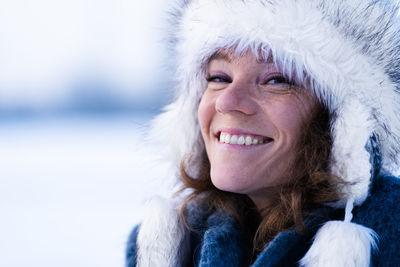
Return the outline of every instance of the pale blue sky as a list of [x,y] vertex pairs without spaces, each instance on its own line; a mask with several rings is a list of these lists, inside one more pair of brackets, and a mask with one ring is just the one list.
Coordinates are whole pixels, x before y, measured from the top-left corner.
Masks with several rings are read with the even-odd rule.
[[71,84],[75,85],[83,80],[98,79],[111,85],[115,93],[126,95],[126,97],[140,97],[142,88],[154,88],[164,76],[165,46],[162,41],[165,24],[165,1],[157,0],[140,1],[136,0],[14,0],[12,1],[0,1],[0,106],[5,107],[19,103],[36,106],[49,105],[56,105],[72,91]]

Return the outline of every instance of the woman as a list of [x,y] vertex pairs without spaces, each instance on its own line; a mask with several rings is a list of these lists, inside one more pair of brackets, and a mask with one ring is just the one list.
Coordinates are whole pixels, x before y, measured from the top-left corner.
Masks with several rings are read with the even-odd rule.
[[153,123],[154,138],[164,138],[165,156],[181,169],[177,174],[187,192],[178,206],[162,200],[153,201],[149,214],[130,236],[127,251],[127,266],[394,266],[400,265],[400,207],[400,181],[394,176],[399,168],[400,130],[400,47],[396,5],[390,1],[342,0],[247,0],[187,0],[174,11],[175,24],[173,44],[177,57],[177,98]]

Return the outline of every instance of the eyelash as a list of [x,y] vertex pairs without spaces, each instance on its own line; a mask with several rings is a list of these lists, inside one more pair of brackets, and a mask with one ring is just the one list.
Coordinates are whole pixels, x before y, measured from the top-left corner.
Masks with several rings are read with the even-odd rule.
[[[214,82],[221,83],[221,82],[225,83],[229,83],[232,81],[227,77],[226,77],[218,75],[212,75],[214,76],[209,76],[206,78],[207,82]],[[217,81],[218,78],[221,81]]]
[[[282,76],[278,75],[276,76],[275,76],[268,78],[268,80],[262,84],[264,84],[292,84],[288,79]],[[269,83],[272,81],[274,81],[275,80],[279,82]]]
[[[293,85],[294,83],[290,81],[286,78],[282,76],[278,75],[271,77],[265,82],[262,84],[286,84]],[[230,78],[218,75],[214,75],[212,76],[208,76],[206,79],[207,82],[226,83],[230,83],[231,82]],[[270,83],[270,81],[274,81],[272,80],[276,80],[279,82]]]

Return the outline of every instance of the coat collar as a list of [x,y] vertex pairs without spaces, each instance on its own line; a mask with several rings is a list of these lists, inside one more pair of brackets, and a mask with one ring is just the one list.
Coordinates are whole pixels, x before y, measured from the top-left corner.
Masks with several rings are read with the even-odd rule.
[[[196,218],[192,225],[194,229],[191,233],[191,239],[192,253],[194,256],[194,266],[249,266],[251,251],[245,251],[246,242],[243,231],[234,218],[225,212],[219,211],[210,214],[204,213],[192,208],[189,214],[198,214],[192,217]],[[311,215],[304,221],[307,229],[304,233],[300,233],[294,229],[283,231],[274,238],[256,258],[254,262],[251,266],[255,267],[276,266],[297,266],[299,261],[307,251],[312,243],[312,239],[316,232],[327,220],[338,219],[343,216],[342,212],[329,207],[324,207],[319,209]],[[199,221],[200,217],[204,217]]]

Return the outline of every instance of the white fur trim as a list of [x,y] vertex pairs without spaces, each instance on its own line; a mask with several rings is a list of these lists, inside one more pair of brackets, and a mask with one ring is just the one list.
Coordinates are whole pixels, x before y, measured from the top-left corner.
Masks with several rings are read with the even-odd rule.
[[162,267],[169,266],[174,267],[185,266],[186,261],[187,251],[190,247],[187,231],[182,223],[174,206],[169,200],[157,197],[151,200],[148,208],[148,212],[141,224],[137,239],[137,267]]
[[[191,155],[191,162],[189,172],[196,173],[204,146],[201,140],[196,113],[199,101],[205,88],[204,68],[208,58],[217,51],[224,48],[235,47],[237,52],[242,52],[250,48],[255,51],[260,48],[267,54],[272,53],[276,61],[280,62],[289,74],[294,70],[299,75],[308,74],[315,91],[332,112],[336,113],[337,121],[332,122],[333,148],[333,172],[349,182],[344,190],[343,206],[348,197],[353,197],[356,205],[362,203],[368,195],[368,186],[370,182],[370,170],[369,155],[365,148],[369,137],[375,132],[382,153],[383,167],[387,170],[399,167],[400,127],[400,98],[394,87],[400,87],[400,80],[395,84],[387,74],[399,72],[400,51],[395,50],[399,39],[395,27],[388,27],[393,21],[393,17],[396,12],[395,7],[366,0],[334,0],[330,1],[314,0],[307,1],[285,0],[263,1],[259,0],[239,1],[213,0],[184,0],[181,8],[176,11],[176,26],[173,33],[177,58],[177,98],[153,124],[152,132],[157,134],[152,140],[159,139],[162,146],[167,148],[165,158],[171,161],[173,166],[178,166],[184,155]],[[376,36],[377,40],[370,41],[371,36]]]
[[388,75],[399,72],[400,52],[397,46],[399,39],[396,27],[390,27],[397,12],[395,6],[370,0],[312,0],[308,1],[282,0],[263,1],[259,0],[237,1],[215,0],[184,0],[181,7],[175,11],[176,25],[173,35],[177,57],[176,79],[178,83],[175,101],[154,121],[152,129],[152,141],[158,139],[162,146],[166,147],[165,158],[177,167],[185,155],[191,155],[190,173],[196,173],[204,147],[199,130],[197,116],[197,107],[206,85],[204,69],[209,57],[218,50],[234,46],[237,52],[242,52],[250,48],[255,51],[260,48],[267,54],[271,51],[275,60],[281,63],[290,75],[293,69],[299,75],[308,74],[314,90],[332,112],[336,113],[336,121],[332,121],[333,149],[333,171],[348,182],[341,206],[351,195],[356,205],[363,202],[368,194],[368,186],[370,182],[370,172],[369,153],[364,149],[372,132],[378,137],[378,144],[382,153],[383,168],[387,170],[398,169],[400,154],[400,97],[396,90],[396,86],[400,88],[400,77],[394,78]]
[[365,147],[374,129],[373,121],[371,117],[371,111],[361,104],[358,99],[350,98],[342,103],[341,108],[337,110],[337,117],[332,126],[332,134],[333,144],[331,156],[334,163],[331,167],[331,171],[335,174],[345,179],[350,184],[342,189],[342,193],[344,193],[344,200],[352,198],[357,206],[367,198],[370,181],[370,171],[372,167],[370,163],[370,155]]
[[357,224],[339,221],[329,221],[323,226],[318,231],[311,247],[305,256],[300,260],[300,265],[304,267],[335,267],[339,266],[344,267],[366,267],[370,266],[371,248],[375,249],[377,236],[373,230]]
[[[155,118],[152,122],[148,138],[149,142],[156,143],[160,151],[159,157],[161,161],[166,161],[170,163],[175,172],[179,171],[180,162],[181,162],[185,156],[193,166],[197,166],[198,157],[190,157],[193,155],[200,155],[203,150],[203,142],[200,134],[200,130],[197,121],[197,110],[198,102],[197,97],[188,97],[182,94],[177,100],[164,108],[164,112]],[[190,175],[196,175],[197,168],[192,168],[191,170],[187,170]]]

